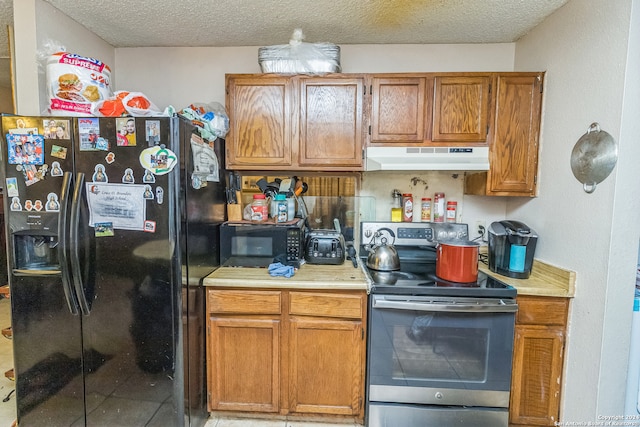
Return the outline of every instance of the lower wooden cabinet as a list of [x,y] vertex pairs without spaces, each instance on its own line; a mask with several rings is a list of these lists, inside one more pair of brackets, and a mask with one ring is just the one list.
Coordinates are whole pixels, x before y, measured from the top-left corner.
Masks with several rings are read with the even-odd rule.
[[558,421],[565,338],[569,298],[518,296],[518,311],[516,319],[513,366],[510,408],[510,426],[553,426]]
[[348,416],[363,420],[364,397],[366,298],[366,291],[320,292],[316,291],[209,289],[207,301],[208,323],[207,353],[209,397],[209,411],[221,410],[271,413]]

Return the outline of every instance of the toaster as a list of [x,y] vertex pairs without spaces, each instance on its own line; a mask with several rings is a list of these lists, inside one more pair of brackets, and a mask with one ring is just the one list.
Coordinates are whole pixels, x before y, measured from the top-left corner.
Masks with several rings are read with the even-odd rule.
[[345,262],[345,241],[343,236],[339,231],[330,229],[316,229],[309,232],[306,244],[305,259],[308,264],[320,264],[339,265]]

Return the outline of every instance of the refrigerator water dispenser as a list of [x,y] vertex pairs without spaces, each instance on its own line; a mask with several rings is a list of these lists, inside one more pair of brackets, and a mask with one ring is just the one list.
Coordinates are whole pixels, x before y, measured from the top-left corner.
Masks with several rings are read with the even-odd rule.
[[57,254],[57,250],[58,240],[57,236],[45,235],[19,234],[14,234],[15,268],[19,270],[59,270],[60,266]]

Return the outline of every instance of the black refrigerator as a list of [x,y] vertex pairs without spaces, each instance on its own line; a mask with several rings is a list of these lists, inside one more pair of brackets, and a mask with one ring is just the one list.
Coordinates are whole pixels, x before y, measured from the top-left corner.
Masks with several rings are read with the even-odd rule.
[[204,291],[201,280],[219,266],[219,225],[225,220],[224,161],[224,140],[204,141],[191,122],[179,116],[167,117],[107,118],[85,117],[31,117],[2,115],[2,171],[9,280],[11,296],[17,414],[19,426],[203,426],[206,420]]

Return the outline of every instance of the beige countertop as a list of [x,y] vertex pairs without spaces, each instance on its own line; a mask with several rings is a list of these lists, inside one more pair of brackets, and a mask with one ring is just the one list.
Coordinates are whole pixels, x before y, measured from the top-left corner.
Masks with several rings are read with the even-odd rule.
[[549,296],[554,297],[567,297],[572,298],[575,294],[575,283],[576,275],[574,271],[568,270],[534,259],[531,275],[528,279],[520,279],[512,278],[490,271],[487,265],[481,262],[479,264],[479,270],[491,276],[516,288],[518,295]]
[[[291,278],[278,276],[274,277],[270,276],[266,268],[234,267],[220,267],[205,278],[203,282],[204,286],[223,287],[242,287],[265,288],[298,289],[365,290],[369,293],[371,286],[371,280],[365,272],[361,262],[356,269],[348,260],[341,265],[319,265],[303,264]],[[519,295],[526,295],[560,297],[574,297],[576,273],[535,259],[532,273],[528,279],[520,279],[512,278],[490,271],[487,265],[479,262],[479,270],[516,288]]]
[[222,287],[243,287],[266,288],[299,289],[355,290],[365,290],[369,292],[371,285],[370,280],[359,263],[357,268],[354,268],[352,263],[347,260],[341,265],[319,265],[303,264],[292,277],[288,278],[280,276],[270,276],[267,268],[233,267],[221,267],[206,277],[203,282],[205,286]]

